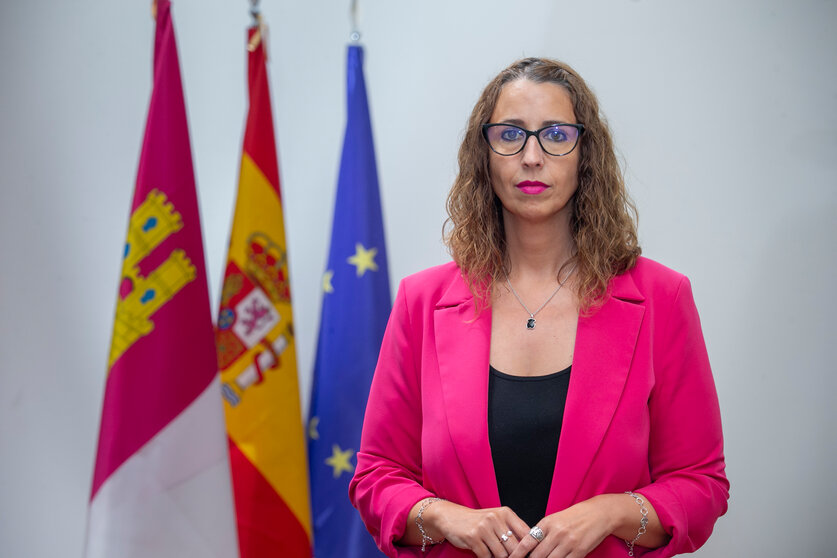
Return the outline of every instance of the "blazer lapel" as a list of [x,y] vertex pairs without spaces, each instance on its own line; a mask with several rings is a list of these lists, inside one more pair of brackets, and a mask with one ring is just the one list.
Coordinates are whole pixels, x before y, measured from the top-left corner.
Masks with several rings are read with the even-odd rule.
[[628,272],[615,278],[612,282],[609,296],[602,306],[591,315],[579,317],[577,329],[573,363],[561,434],[547,509],[547,515],[572,505],[611,421],[624,388],[632,360],[645,309],[639,302],[645,299],[637,289]]
[[434,331],[442,391],[452,443],[475,500],[481,508],[500,506],[500,501],[488,436],[487,413],[489,355],[491,324],[491,311],[487,308],[475,317],[475,300],[463,280],[458,275],[454,282],[438,302],[434,314]]

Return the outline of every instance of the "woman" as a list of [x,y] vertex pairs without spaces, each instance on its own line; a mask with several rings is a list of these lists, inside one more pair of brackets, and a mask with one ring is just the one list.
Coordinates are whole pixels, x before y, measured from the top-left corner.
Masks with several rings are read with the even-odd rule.
[[451,227],[446,238],[455,262],[427,270],[402,280],[383,343],[369,399],[350,497],[382,550],[389,556],[570,557],[667,556],[695,550],[706,541],[728,500],[718,402],[690,285],[685,277],[639,255],[635,222],[607,129],[593,94],[574,70],[556,61],[528,58],[510,65],[487,86],[473,111],[459,155],[460,171],[447,201]]

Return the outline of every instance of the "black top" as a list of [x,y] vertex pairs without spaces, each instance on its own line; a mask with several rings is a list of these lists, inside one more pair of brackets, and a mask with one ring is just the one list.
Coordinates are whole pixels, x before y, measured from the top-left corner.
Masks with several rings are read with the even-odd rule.
[[488,433],[501,504],[509,507],[531,527],[544,517],[551,485],[568,389],[571,367],[549,375],[532,377],[520,377],[502,373],[490,366],[488,402]]

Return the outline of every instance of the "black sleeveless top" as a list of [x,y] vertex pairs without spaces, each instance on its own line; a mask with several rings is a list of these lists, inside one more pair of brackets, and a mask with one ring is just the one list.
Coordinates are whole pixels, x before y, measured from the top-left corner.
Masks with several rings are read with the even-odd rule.
[[509,376],[489,366],[488,419],[489,439],[501,504],[509,507],[529,525],[533,526],[544,517],[551,485],[568,389],[571,367],[549,375],[532,377]]

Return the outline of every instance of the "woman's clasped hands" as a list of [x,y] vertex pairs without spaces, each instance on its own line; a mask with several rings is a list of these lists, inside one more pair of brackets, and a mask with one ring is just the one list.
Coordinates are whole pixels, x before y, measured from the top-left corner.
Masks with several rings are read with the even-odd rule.
[[510,558],[583,558],[600,544],[611,532],[611,521],[604,508],[594,503],[595,498],[577,504],[559,512],[549,515],[538,522],[509,555]]
[[444,538],[449,544],[472,552],[479,558],[582,558],[599,545],[611,531],[610,519],[604,508],[593,502],[594,498],[545,517],[532,529],[508,507],[473,509],[446,501],[439,501],[425,516],[425,525],[431,533]]
[[508,507],[481,509],[473,509],[446,501],[439,501],[424,514],[424,524],[433,538],[433,533],[440,535],[450,544],[459,548],[469,550],[479,558],[504,558],[510,556],[524,539],[529,536],[529,527]]

